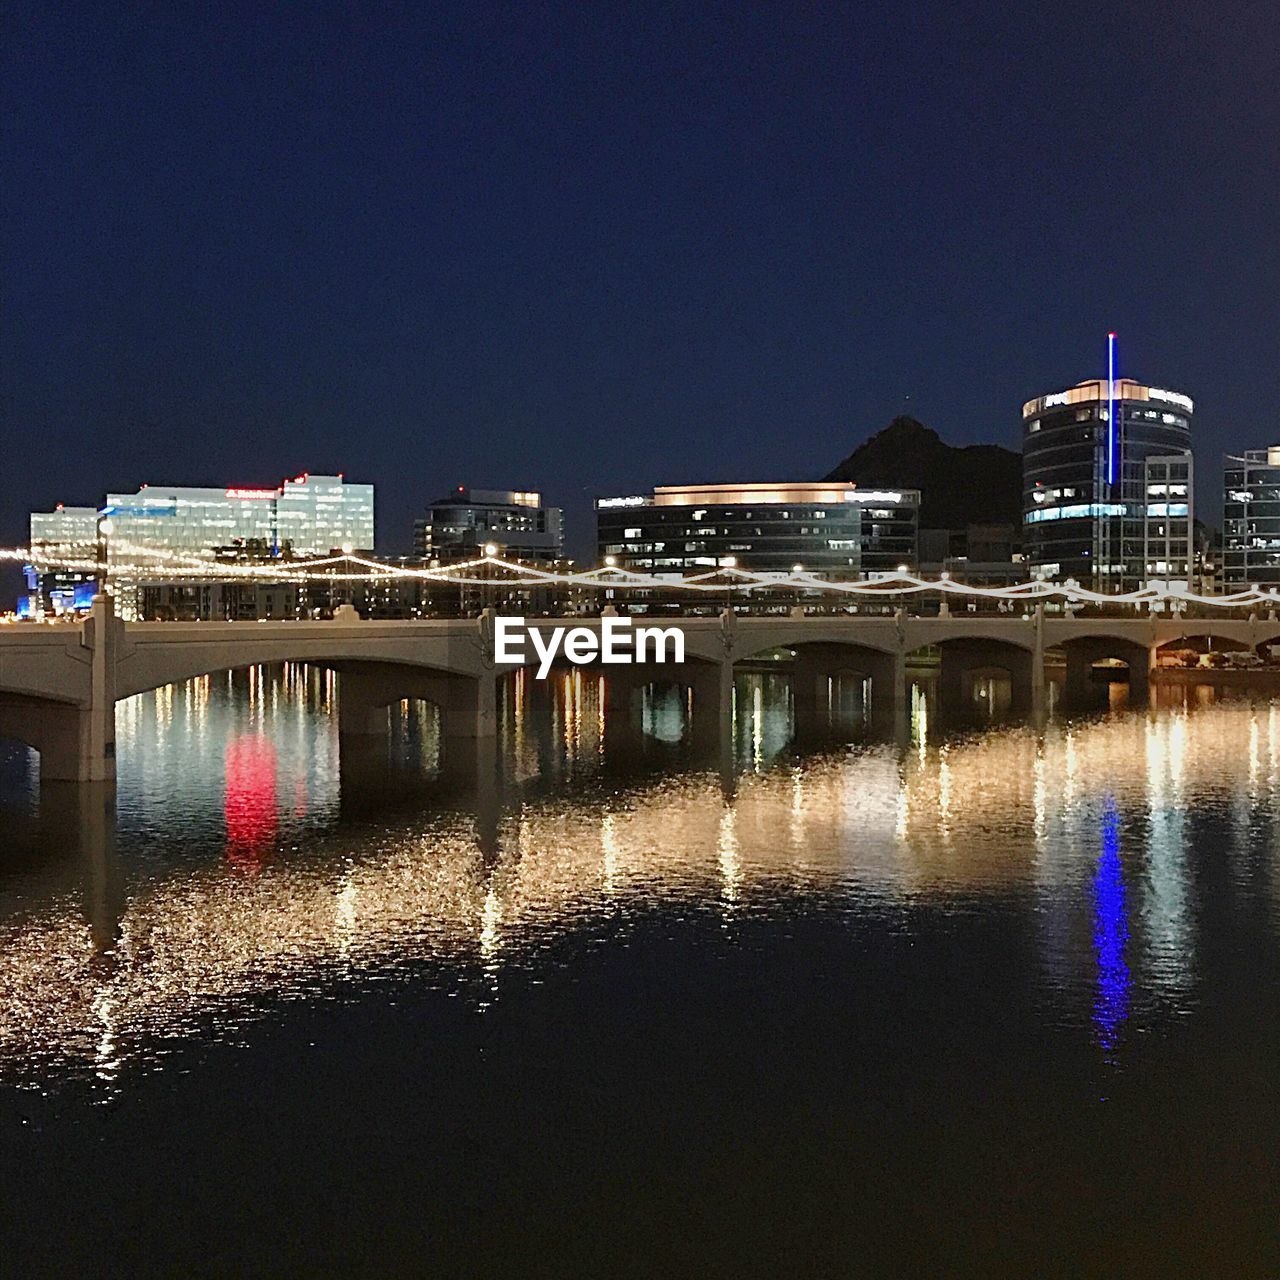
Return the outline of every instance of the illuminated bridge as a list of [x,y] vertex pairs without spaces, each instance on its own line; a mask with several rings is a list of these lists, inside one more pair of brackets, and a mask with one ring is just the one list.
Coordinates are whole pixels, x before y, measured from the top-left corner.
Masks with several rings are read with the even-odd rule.
[[[339,729],[343,738],[385,733],[388,707],[405,699],[423,699],[439,706],[446,754],[497,736],[499,683],[523,665],[496,660],[492,615],[460,620],[365,621],[346,608],[333,621],[234,623],[126,623],[116,617],[110,596],[99,596],[83,622],[0,627],[0,734],[36,748],[45,780],[104,781],[115,778],[114,704],[140,693],[213,673],[280,662],[309,664],[339,672]],[[648,621],[683,633],[684,663],[602,667],[605,714],[625,719],[638,689],[659,681],[689,689],[694,736],[706,745],[731,742],[734,667],[784,657],[792,681],[796,729],[801,733],[824,713],[833,677],[860,677],[869,691],[868,720],[884,734],[905,739],[908,710],[908,657],[924,649],[936,652],[941,706],[962,706],[977,679],[997,673],[1009,681],[1013,712],[1039,718],[1046,708],[1045,654],[1051,649],[1064,655],[1066,693],[1085,686],[1094,662],[1111,659],[1127,666],[1131,691],[1142,694],[1160,648],[1205,638],[1233,648],[1256,648],[1280,640],[1280,621],[1264,619],[1049,615],[1038,606],[1021,614],[763,616],[675,617]],[[600,618],[530,619],[529,628],[548,635],[556,626],[600,630]]]

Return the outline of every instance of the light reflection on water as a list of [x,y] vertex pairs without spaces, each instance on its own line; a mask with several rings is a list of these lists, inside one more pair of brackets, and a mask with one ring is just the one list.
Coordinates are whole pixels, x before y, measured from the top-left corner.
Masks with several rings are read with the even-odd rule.
[[[636,733],[613,766],[601,678],[573,671],[542,684],[522,677],[508,693],[500,789],[446,777],[436,710],[418,702],[392,708],[390,739],[355,782],[340,758],[332,675],[290,666],[207,678],[128,701],[118,712],[120,779],[115,813],[83,792],[45,792],[38,821],[22,815],[37,794],[28,762],[8,755],[5,778],[22,852],[0,882],[0,1072],[32,1082],[79,1075],[111,1082],[188,1041],[235,1039],[241,1027],[280,1001],[350,1000],[384,983],[421,982],[461,994],[482,1011],[502,998],[504,971],[538,969],[556,938],[620,945],[631,923],[653,912],[705,911],[784,922],[814,908],[921,930],[924,909],[961,925],[990,903],[1030,924],[1034,981],[1045,1023],[1074,1028],[1118,1064],[1134,1029],[1157,1030],[1195,1012],[1202,978],[1197,894],[1207,866],[1274,925],[1280,713],[1272,703],[1204,701],[1033,731],[1010,727],[967,738],[940,738],[930,692],[912,689],[913,742],[905,750],[872,742],[804,758],[789,751],[791,700],[785,676],[765,673],[739,680],[734,703],[738,776],[728,779],[688,750],[688,693],[671,685],[640,694]],[[864,690],[832,692],[847,724],[865,720]]]

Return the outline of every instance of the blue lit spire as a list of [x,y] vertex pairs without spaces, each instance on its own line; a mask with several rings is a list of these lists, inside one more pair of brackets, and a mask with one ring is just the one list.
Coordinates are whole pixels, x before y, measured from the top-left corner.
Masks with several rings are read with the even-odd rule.
[[1115,345],[1116,333],[1112,330],[1108,335],[1108,369],[1107,392],[1108,409],[1107,464],[1107,484],[1112,487],[1116,482],[1116,472],[1118,445],[1118,437],[1115,410]]

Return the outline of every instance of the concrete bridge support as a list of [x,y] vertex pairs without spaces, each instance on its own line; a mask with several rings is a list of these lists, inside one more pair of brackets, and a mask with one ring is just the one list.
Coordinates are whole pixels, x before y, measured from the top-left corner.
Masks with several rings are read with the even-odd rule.
[[59,695],[42,697],[20,694],[0,695],[0,735],[23,742],[39,751],[41,782],[113,782],[116,775],[115,715],[117,660],[123,625],[115,616],[111,596],[97,595],[89,616],[82,625],[73,665],[81,695],[69,688],[66,700]]
[[[80,857],[85,870],[85,914],[89,923],[95,954],[106,955],[112,952],[119,941],[126,900],[123,871],[116,848],[115,786],[112,782],[100,781],[64,788],[71,793],[62,802],[66,812],[75,816]],[[59,785],[55,790],[62,791],[65,786]]]
[[693,713],[692,738],[695,748],[702,753],[732,756],[734,716],[734,673],[732,661],[728,657],[719,661],[685,665],[693,693]]
[[114,708],[111,709],[111,724],[105,723],[106,717],[92,708],[83,708],[72,704],[26,698],[0,698],[0,735],[25,743],[39,751],[41,782],[110,782],[115,776],[114,741]]
[[1041,729],[1047,721],[1049,705],[1045,666],[1046,653],[1044,605],[1040,604],[1036,606],[1033,622],[1034,630],[1030,677],[1030,714],[1034,726]]
[[605,751],[610,761],[614,763],[641,756],[645,748],[642,715],[644,691],[648,680],[643,669],[639,673],[629,667],[599,668],[603,673],[603,684],[600,696],[603,701],[603,735]]

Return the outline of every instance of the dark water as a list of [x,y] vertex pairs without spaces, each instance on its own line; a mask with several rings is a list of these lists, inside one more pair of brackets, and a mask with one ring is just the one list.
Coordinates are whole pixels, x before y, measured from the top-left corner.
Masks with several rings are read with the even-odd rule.
[[340,763],[329,677],[295,668],[211,678],[121,706],[119,800],[39,787],[32,757],[3,752],[0,860],[0,1270],[6,1274],[837,1275],[1280,1275],[1280,950],[1280,704],[1190,691],[1191,705],[945,738],[917,695],[910,749],[866,743],[799,756],[790,749],[785,679],[762,675],[739,685],[735,773],[698,758],[682,740],[685,705],[675,692],[645,698],[638,732],[618,742],[605,730],[597,681],[576,676],[511,691],[498,790],[448,773],[432,713],[415,705],[397,711],[388,748]]

